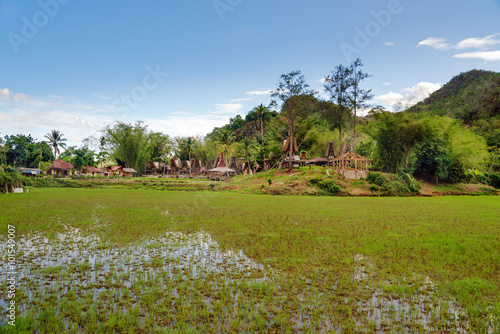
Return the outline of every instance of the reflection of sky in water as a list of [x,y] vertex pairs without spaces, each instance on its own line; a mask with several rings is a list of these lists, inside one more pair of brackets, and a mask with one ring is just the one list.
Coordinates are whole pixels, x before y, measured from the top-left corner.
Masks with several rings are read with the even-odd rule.
[[[41,234],[29,234],[25,237],[19,237],[17,248],[18,252],[17,257],[18,265],[17,278],[19,289],[30,296],[34,296],[32,290],[37,289],[44,296],[55,294],[58,298],[77,286],[94,289],[94,300],[111,282],[118,283],[124,288],[129,288],[137,281],[153,281],[162,285],[165,281],[184,281],[195,278],[202,278],[208,275],[216,275],[228,280],[235,276],[247,277],[264,270],[263,266],[248,258],[243,252],[221,251],[218,244],[207,233],[196,233],[189,235],[177,232],[168,232],[162,237],[145,240],[144,242],[127,247],[115,248],[104,245],[98,236],[92,234],[84,236],[78,228],[67,226],[64,233],[58,233],[56,240],[50,240]],[[6,281],[7,265],[3,260],[0,266],[0,281]],[[7,303],[2,294],[0,305],[6,307]],[[32,287],[28,289],[26,282],[33,282]]]

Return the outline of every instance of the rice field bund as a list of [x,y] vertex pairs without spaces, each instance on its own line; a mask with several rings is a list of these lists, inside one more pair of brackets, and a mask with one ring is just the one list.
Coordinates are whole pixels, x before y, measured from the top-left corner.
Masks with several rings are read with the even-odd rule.
[[[500,329],[500,201],[497,196],[464,196],[427,198],[274,196],[209,192],[175,192],[138,189],[48,189],[0,197],[2,261],[0,271],[2,315],[0,321],[0,333],[352,333],[414,332],[498,333]],[[9,240],[15,240],[15,327],[9,326],[10,284]],[[9,235],[9,224],[16,231]]]

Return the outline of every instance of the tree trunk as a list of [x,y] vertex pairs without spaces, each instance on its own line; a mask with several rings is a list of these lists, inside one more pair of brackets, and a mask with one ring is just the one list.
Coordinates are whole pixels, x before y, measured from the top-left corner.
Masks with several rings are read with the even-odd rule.
[[339,126],[339,145],[343,144],[342,143],[342,128],[343,127]]
[[292,163],[293,155],[293,121],[292,119],[291,123],[289,141],[290,139],[290,144],[289,149],[290,147],[289,154],[289,167],[288,171],[290,172],[292,170],[293,162]]
[[251,170],[250,163],[248,155],[248,149],[245,150],[247,165],[249,170],[249,174],[252,175],[253,175],[252,168]]
[[265,160],[264,146],[263,135],[263,113],[261,113],[261,142],[262,148],[263,160],[263,164]]

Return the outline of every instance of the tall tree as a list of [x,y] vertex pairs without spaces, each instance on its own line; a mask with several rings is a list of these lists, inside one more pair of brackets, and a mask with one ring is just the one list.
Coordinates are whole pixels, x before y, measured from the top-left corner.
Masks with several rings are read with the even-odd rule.
[[338,106],[326,106],[325,111],[327,120],[335,127],[339,128],[339,145],[342,141],[342,128],[345,128],[347,122],[346,122],[350,115],[349,100],[349,91],[353,84],[352,79],[352,68],[339,64],[330,75],[324,78],[324,89],[329,96],[329,101],[336,104]]
[[365,102],[369,100],[374,96],[371,93],[371,89],[366,90],[360,88],[360,83],[366,79],[371,76],[360,69],[363,65],[360,59],[358,58],[350,65],[351,81],[351,89],[349,95],[349,103],[354,114],[353,133],[353,141],[352,139],[353,146],[351,149],[354,151],[356,144],[357,135],[356,130],[357,112],[358,108],[365,108],[368,106]]
[[53,130],[44,136],[47,138],[47,143],[53,147],[54,149],[54,156],[57,160],[57,155],[60,153],[59,148],[66,148],[66,143],[67,139],[63,137],[65,135],[57,130]]
[[[190,136],[189,137],[181,138],[181,140],[179,142],[179,148],[183,151],[187,152],[188,154],[188,160],[191,162],[193,150],[194,150],[195,142],[195,141],[194,137]],[[190,166],[190,175],[191,173],[191,164]]]
[[147,160],[148,137],[149,133],[147,126],[142,123],[144,122],[137,122],[133,124],[118,122],[111,126],[106,127],[103,131],[103,135],[105,138],[106,147],[110,153],[111,156],[116,162],[124,167],[133,168],[140,173],[144,170]]
[[56,130],[53,130],[44,137],[47,138],[47,142],[53,147],[54,153],[55,158],[57,159],[57,157],[60,152],[59,148],[66,148],[66,143],[67,139],[62,137],[65,135],[59,132],[61,131]]
[[316,91],[308,90],[309,86],[300,71],[294,71],[281,75],[280,80],[277,85],[277,89],[273,90],[271,95],[272,99],[272,105],[277,105],[278,103],[276,99],[279,99],[281,104],[281,113],[289,120],[289,136],[290,140],[289,155],[289,172],[292,168],[293,154],[293,146],[294,124],[301,115],[298,112],[296,105],[299,100],[291,98],[303,95],[306,96],[313,96]]

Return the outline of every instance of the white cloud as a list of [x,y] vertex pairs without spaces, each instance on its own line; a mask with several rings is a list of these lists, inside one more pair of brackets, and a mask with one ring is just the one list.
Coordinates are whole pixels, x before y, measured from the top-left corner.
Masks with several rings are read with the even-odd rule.
[[269,95],[273,92],[270,90],[254,90],[256,91],[251,91],[244,93],[247,95],[254,96]]
[[0,98],[3,100],[7,100],[11,98],[12,94],[12,92],[7,88],[3,88],[5,89],[0,89]]
[[323,78],[317,80],[317,82],[325,83],[326,82],[326,78],[323,77]]
[[392,42],[387,42],[385,43],[384,44],[384,45],[389,46],[393,46],[396,44]]
[[471,59],[478,59],[486,61],[500,61],[500,51],[486,51],[482,52],[476,52],[457,54],[453,56],[454,58]]
[[391,83],[390,82],[386,82],[382,84],[385,86],[391,85]]
[[205,114],[201,115],[185,112],[183,112],[182,115],[178,113],[174,113],[162,119],[145,118],[144,121],[152,130],[167,133],[172,136],[181,136],[204,135],[212,131],[216,127],[220,127],[228,123],[231,116],[225,115],[221,115]]
[[494,38],[500,34],[492,34],[494,35],[489,35],[483,38],[469,38],[462,41],[457,44],[456,47],[458,49],[477,48],[478,49],[488,48],[490,46],[492,46],[500,43],[500,40],[495,40]]
[[234,114],[238,113],[239,110],[243,108],[243,105],[241,104],[236,104],[232,103],[234,104],[216,104],[216,107],[217,113],[223,113]]
[[375,98],[382,103],[382,104],[391,108],[397,104],[401,104],[406,107],[413,105],[423,100],[435,91],[442,87],[442,83],[420,82],[415,85],[414,87],[408,88],[403,89],[404,95],[400,93],[394,92],[392,91],[386,94],[375,96]]
[[14,101],[15,100],[20,101],[25,101],[30,100],[30,96],[26,95],[26,94],[19,93],[13,96]]
[[417,47],[420,46],[429,46],[437,50],[446,50],[450,48],[450,46],[446,41],[444,38],[432,37],[430,37],[418,43]]
[[238,99],[233,99],[228,102],[241,102],[250,101],[253,99],[251,98],[242,98]]
[[405,97],[402,94],[393,92],[389,92],[389,93],[377,96],[374,97],[383,104],[385,105],[392,106],[396,104],[397,103],[402,103],[405,101]]
[[416,103],[422,101],[434,92],[442,87],[442,83],[420,82],[419,83],[411,88],[407,88],[403,90],[409,92],[409,95],[407,95],[407,98],[411,98],[412,103]]

